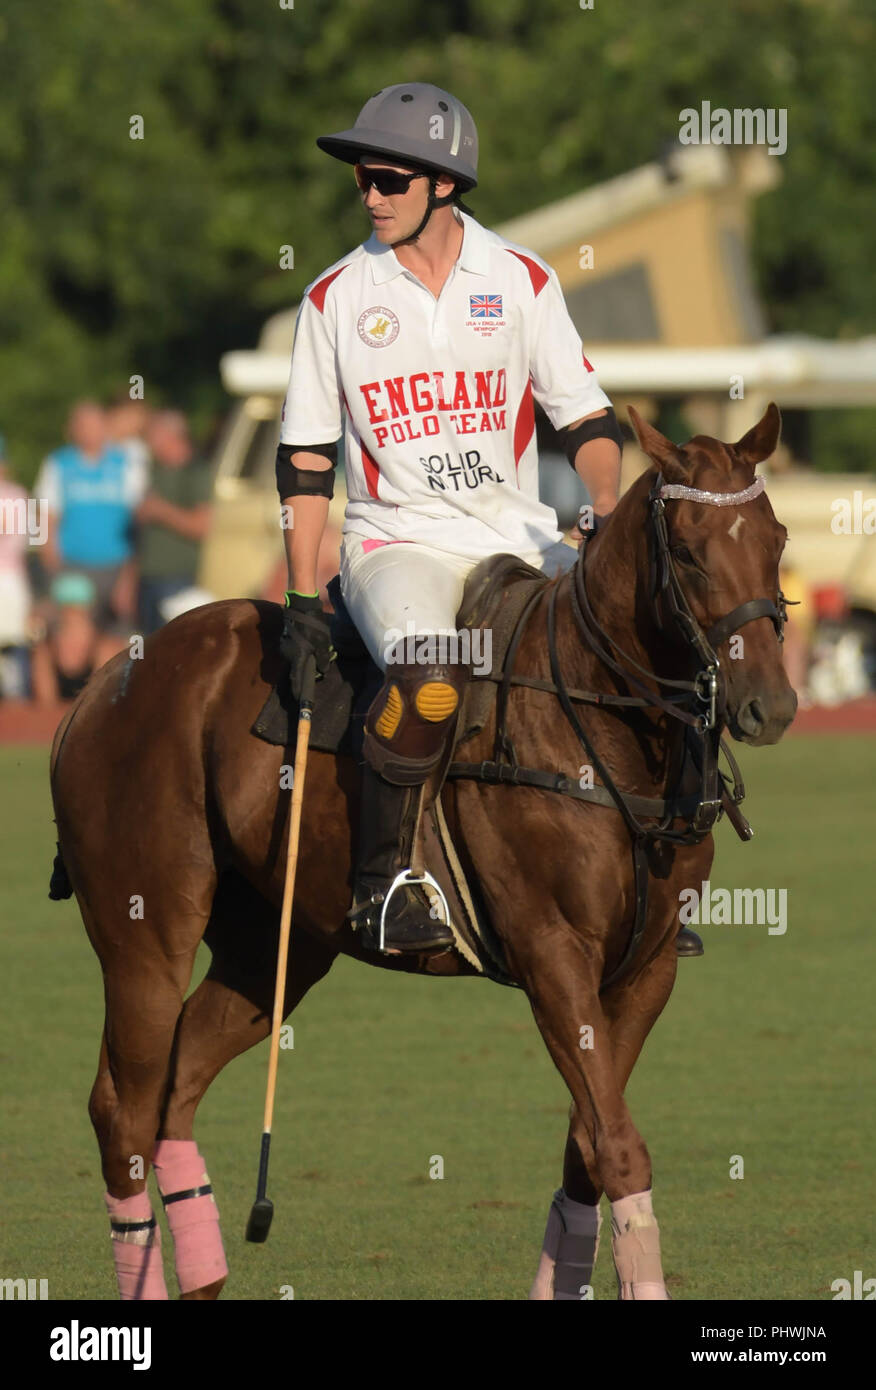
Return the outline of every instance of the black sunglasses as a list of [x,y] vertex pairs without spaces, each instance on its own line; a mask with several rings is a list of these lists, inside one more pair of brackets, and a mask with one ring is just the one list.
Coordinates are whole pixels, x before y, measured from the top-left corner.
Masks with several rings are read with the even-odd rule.
[[430,177],[426,172],[405,173],[384,169],[370,169],[360,164],[355,164],[355,176],[360,191],[366,195],[373,185],[381,196],[393,196],[407,193],[413,180]]

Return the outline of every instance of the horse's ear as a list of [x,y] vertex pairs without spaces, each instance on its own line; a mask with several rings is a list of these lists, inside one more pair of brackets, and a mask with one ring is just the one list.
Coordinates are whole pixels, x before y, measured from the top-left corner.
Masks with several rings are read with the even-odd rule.
[[640,416],[633,406],[628,406],[628,414],[641,448],[658,466],[668,481],[680,481],[687,477],[687,469],[679,448]]
[[781,427],[781,415],[775,403],[771,402],[762,418],[733,446],[736,454],[742,462],[753,466],[772,456],[778,443]]

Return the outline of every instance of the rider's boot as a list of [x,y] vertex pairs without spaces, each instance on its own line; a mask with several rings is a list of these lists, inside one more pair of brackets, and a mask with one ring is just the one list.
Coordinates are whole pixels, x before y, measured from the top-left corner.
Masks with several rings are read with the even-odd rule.
[[467,669],[460,665],[431,666],[407,664],[389,667],[386,680],[368,712],[365,729],[363,778],[358,857],[352,908],[348,914],[367,949],[428,954],[449,949],[454,939],[437,896],[428,894],[422,880],[421,823],[438,791],[452,753]]
[[[369,950],[404,951],[427,954],[445,950],[453,944],[453,935],[440,910],[426,892],[422,883],[405,881],[408,876],[415,878],[411,865],[425,788],[396,785],[388,782],[366,764],[363,769],[363,778],[359,840],[359,856],[350,918],[355,928],[361,932],[363,945]],[[383,916],[383,937],[380,929]]]

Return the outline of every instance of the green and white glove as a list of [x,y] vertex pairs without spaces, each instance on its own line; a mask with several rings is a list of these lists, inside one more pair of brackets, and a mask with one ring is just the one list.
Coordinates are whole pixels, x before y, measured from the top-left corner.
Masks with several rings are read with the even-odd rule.
[[293,698],[300,700],[306,663],[309,656],[315,656],[317,680],[325,675],[336,653],[330,642],[329,615],[323,611],[318,594],[305,595],[293,590],[286,592],[283,628],[280,644],[281,653],[289,664],[289,680]]

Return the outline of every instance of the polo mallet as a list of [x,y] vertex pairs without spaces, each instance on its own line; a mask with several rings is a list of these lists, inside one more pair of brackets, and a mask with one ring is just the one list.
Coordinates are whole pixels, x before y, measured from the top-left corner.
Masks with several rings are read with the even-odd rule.
[[284,892],[282,905],[269,1063],[256,1199],[252,1207],[246,1230],[246,1241],[253,1243],[264,1243],[268,1237],[273,1215],[273,1205],[266,1193],[271,1133],[279,1056],[279,1046],[285,994],[292,905],[294,894],[307,757],[311,728],[315,679],[315,658],[310,657],[305,665],[299,711]]

